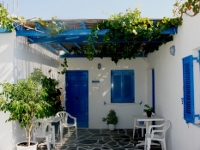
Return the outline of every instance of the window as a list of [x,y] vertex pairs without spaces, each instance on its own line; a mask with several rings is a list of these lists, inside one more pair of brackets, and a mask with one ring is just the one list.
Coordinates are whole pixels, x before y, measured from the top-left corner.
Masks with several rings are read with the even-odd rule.
[[132,70],[112,70],[111,73],[111,83],[112,87],[111,92],[111,102],[114,103],[134,103],[135,99],[134,90],[134,71]]

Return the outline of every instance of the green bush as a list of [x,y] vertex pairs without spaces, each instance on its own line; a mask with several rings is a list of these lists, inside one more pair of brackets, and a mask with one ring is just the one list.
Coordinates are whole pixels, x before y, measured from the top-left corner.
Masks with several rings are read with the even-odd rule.
[[102,120],[102,121],[106,122],[107,120],[107,124],[112,124],[116,125],[118,122],[118,116],[117,118],[115,110],[111,109],[107,115],[107,117],[103,117]]

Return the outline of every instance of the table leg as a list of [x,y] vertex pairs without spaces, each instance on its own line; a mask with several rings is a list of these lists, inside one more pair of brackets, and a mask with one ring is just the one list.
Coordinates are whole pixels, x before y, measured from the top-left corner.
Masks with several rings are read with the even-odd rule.
[[[140,141],[138,141],[142,143],[137,144],[136,147],[140,146],[144,146],[144,149],[146,150],[146,141]],[[151,125],[151,121],[146,121],[146,133],[150,132],[148,131],[149,129],[147,128]],[[151,145],[160,145],[156,143],[155,143],[151,143]],[[146,138],[144,139],[146,140]]]
[[134,140],[135,131],[136,121],[138,120],[134,119],[134,123],[133,132],[133,138]]

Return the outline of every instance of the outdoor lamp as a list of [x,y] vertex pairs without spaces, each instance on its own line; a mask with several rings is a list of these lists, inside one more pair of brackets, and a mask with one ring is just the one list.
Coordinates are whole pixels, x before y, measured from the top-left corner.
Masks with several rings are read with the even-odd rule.
[[175,45],[174,45],[170,47],[170,53],[172,56],[176,56],[175,55],[176,48],[175,50]]
[[97,65],[98,69],[101,69],[101,63],[97,63],[99,64]]

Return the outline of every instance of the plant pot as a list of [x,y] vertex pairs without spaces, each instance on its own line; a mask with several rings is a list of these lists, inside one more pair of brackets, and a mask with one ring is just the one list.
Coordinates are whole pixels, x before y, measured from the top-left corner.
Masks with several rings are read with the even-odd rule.
[[147,117],[151,117],[152,113],[151,111],[147,111],[146,114],[147,112]]
[[108,125],[109,129],[110,130],[114,130],[114,124],[110,124]]
[[27,142],[22,141],[24,142],[20,142],[16,144],[17,150],[37,150],[37,147],[38,143],[36,142],[31,141],[31,145],[30,146],[26,146],[20,145]]

